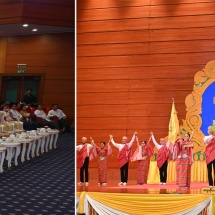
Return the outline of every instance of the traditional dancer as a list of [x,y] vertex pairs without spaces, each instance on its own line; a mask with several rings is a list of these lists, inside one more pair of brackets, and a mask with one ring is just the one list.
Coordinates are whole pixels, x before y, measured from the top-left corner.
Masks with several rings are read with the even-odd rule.
[[119,149],[118,160],[119,166],[120,168],[121,182],[117,185],[121,186],[125,186],[127,185],[128,177],[128,172],[129,162],[131,157],[132,151],[131,152],[131,147],[135,139],[137,132],[134,132],[134,134],[130,142],[128,144],[127,141],[127,137],[125,136],[122,137],[122,144],[118,144],[114,142],[113,137],[113,135],[110,135],[110,139],[112,144],[117,148]]
[[178,157],[179,161],[178,166],[176,170],[178,171],[178,183],[179,187],[186,188],[190,187],[190,182],[191,166],[193,162],[193,154],[192,150],[194,145],[193,144],[190,140],[190,135],[189,133],[185,133],[183,138],[178,139],[174,148],[174,157]]
[[170,148],[169,150],[170,145],[170,141],[168,140],[167,144],[164,138],[160,138],[160,144],[157,143],[154,137],[153,132],[151,132],[151,134],[152,140],[154,144],[158,151],[157,163],[158,169],[159,167],[160,180],[160,184],[166,184],[167,178],[167,173],[168,161],[170,154]]
[[[88,171],[89,161],[89,157],[90,151],[93,147],[92,143],[91,144],[87,143],[87,139],[86,137],[82,137],[82,144],[77,146],[76,145],[76,150],[80,152],[79,153],[77,157],[77,165],[80,169],[80,183],[79,181],[78,185],[84,185],[84,180],[87,187],[89,184],[89,176]],[[84,171],[85,173],[85,181],[84,178]],[[92,141],[92,137],[91,140]]]
[[[209,126],[208,129],[209,136],[205,136],[204,139],[204,141],[206,145],[205,151],[206,157],[206,161],[208,173],[208,179],[209,185],[210,187],[215,186],[215,123],[213,126]],[[214,173],[212,178],[212,165],[213,167]],[[214,182],[213,180],[214,177]]]
[[96,143],[95,145],[94,140],[92,140],[92,143],[94,146],[93,150],[90,156],[90,160],[91,160],[98,155],[98,184],[99,186],[102,185],[104,186],[107,185],[107,157],[108,155],[112,155],[112,150],[109,144],[110,143],[110,139],[109,142],[108,141],[107,146],[105,142],[100,142],[100,147],[96,146]]
[[[179,166],[180,162],[180,155],[177,155],[177,154],[179,150],[179,142],[183,142],[184,140],[182,136],[178,137],[175,141],[175,143],[173,147],[173,160],[176,161],[176,184],[179,185],[179,174],[180,164]],[[192,137],[194,133],[193,130],[189,139],[191,142]]]
[[137,184],[141,185],[143,184],[147,184],[148,171],[149,171],[150,158],[153,154],[153,148],[151,144],[149,143],[151,139],[151,136],[150,138],[148,142],[148,144],[146,141],[142,141],[140,146],[139,141],[137,135],[136,136],[137,148],[133,155],[131,159],[131,161],[135,161],[138,160],[137,178]]

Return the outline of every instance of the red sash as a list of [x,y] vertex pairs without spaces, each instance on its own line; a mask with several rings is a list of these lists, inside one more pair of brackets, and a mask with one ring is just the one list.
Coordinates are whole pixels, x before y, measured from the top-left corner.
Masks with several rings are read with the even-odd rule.
[[206,147],[206,152],[205,150],[206,158],[206,163],[208,164],[215,159],[215,138],[213,137],[210,141]]
[[148,156],[151,156],[149,157],[153,156],[154,152],[154,150],[153,146],[149,143],[147,145],[148,152]]
[[165,146],[167,145],[163,146],[164,147],[160,148],[158,152],[157,163],[158,168],[161,168],[165,161],[169,158],[170,152],[170,150]]
[[87,150],[87,145],[85,144],[81,150],[80,150],[78,155],[77,158],[77,164],[78,168],[81,168],[83,166],[85,158],[88,157]]
[[118,159],[119,166],[120,168],[128,162],[129,162],[131,157],[132,153],[131,149],[128,149],[128,145],[126,144],[125,144],[121,151],[119,153],[117,157]]

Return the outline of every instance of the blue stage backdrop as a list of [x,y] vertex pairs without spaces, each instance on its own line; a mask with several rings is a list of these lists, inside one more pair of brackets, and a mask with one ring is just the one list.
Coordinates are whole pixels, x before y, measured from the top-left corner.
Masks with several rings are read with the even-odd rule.
[[215,82],[213,82],[210,86],[209,85],[203,94],[202,97],[202,114],[200,115],[202,119],[201,131],[202,131],[204,135],[208,135],[208,134],[207,130],[208,126],[212,125],[213,121],[214,119],[215,121],[215,103],[214,105],[215,99]]

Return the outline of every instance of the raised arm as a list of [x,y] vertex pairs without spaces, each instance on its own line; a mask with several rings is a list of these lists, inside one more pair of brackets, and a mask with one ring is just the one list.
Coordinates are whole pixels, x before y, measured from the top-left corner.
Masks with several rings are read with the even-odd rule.
[[156,141],[154,137],[153,132],[151,132],[151,134],[152,140],[156,148],[159,150],[161,147]]
[[140,146],[138,136],[136,134],[135,140],[136,138],[137,146],[138,148]]
[[131,148],[132,145],[135,140],[135,138],[137,134],[137,132],[135,131],[131,140],[128,144],[128,148]]
[[152,137],[150,136],[148,141],[147,144],[149,144],[151,140]]
[[90,137],[90,141],[89,148],[90,149],[94,147],[96,147],[96,146],[92,137]]
[[194,132],[193,130],[189,139],[190,141],[192,139]]
[[110,145],[111,139],[110,137],[107,144],[108,147]]
[[110,140],[113,145],[114,146],[119,149],[120,148],[120,144],[115,143],[115,141],[113,139],[113,135],[110,134]]

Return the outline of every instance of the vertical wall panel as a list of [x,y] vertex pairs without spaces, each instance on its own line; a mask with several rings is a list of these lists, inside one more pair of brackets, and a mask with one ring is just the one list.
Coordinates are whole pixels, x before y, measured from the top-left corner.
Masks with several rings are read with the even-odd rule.
[[5,62],[5,58],[7,45],[7,38],[3,37],[1,37],[0,40],[0,73],[4,73]]

